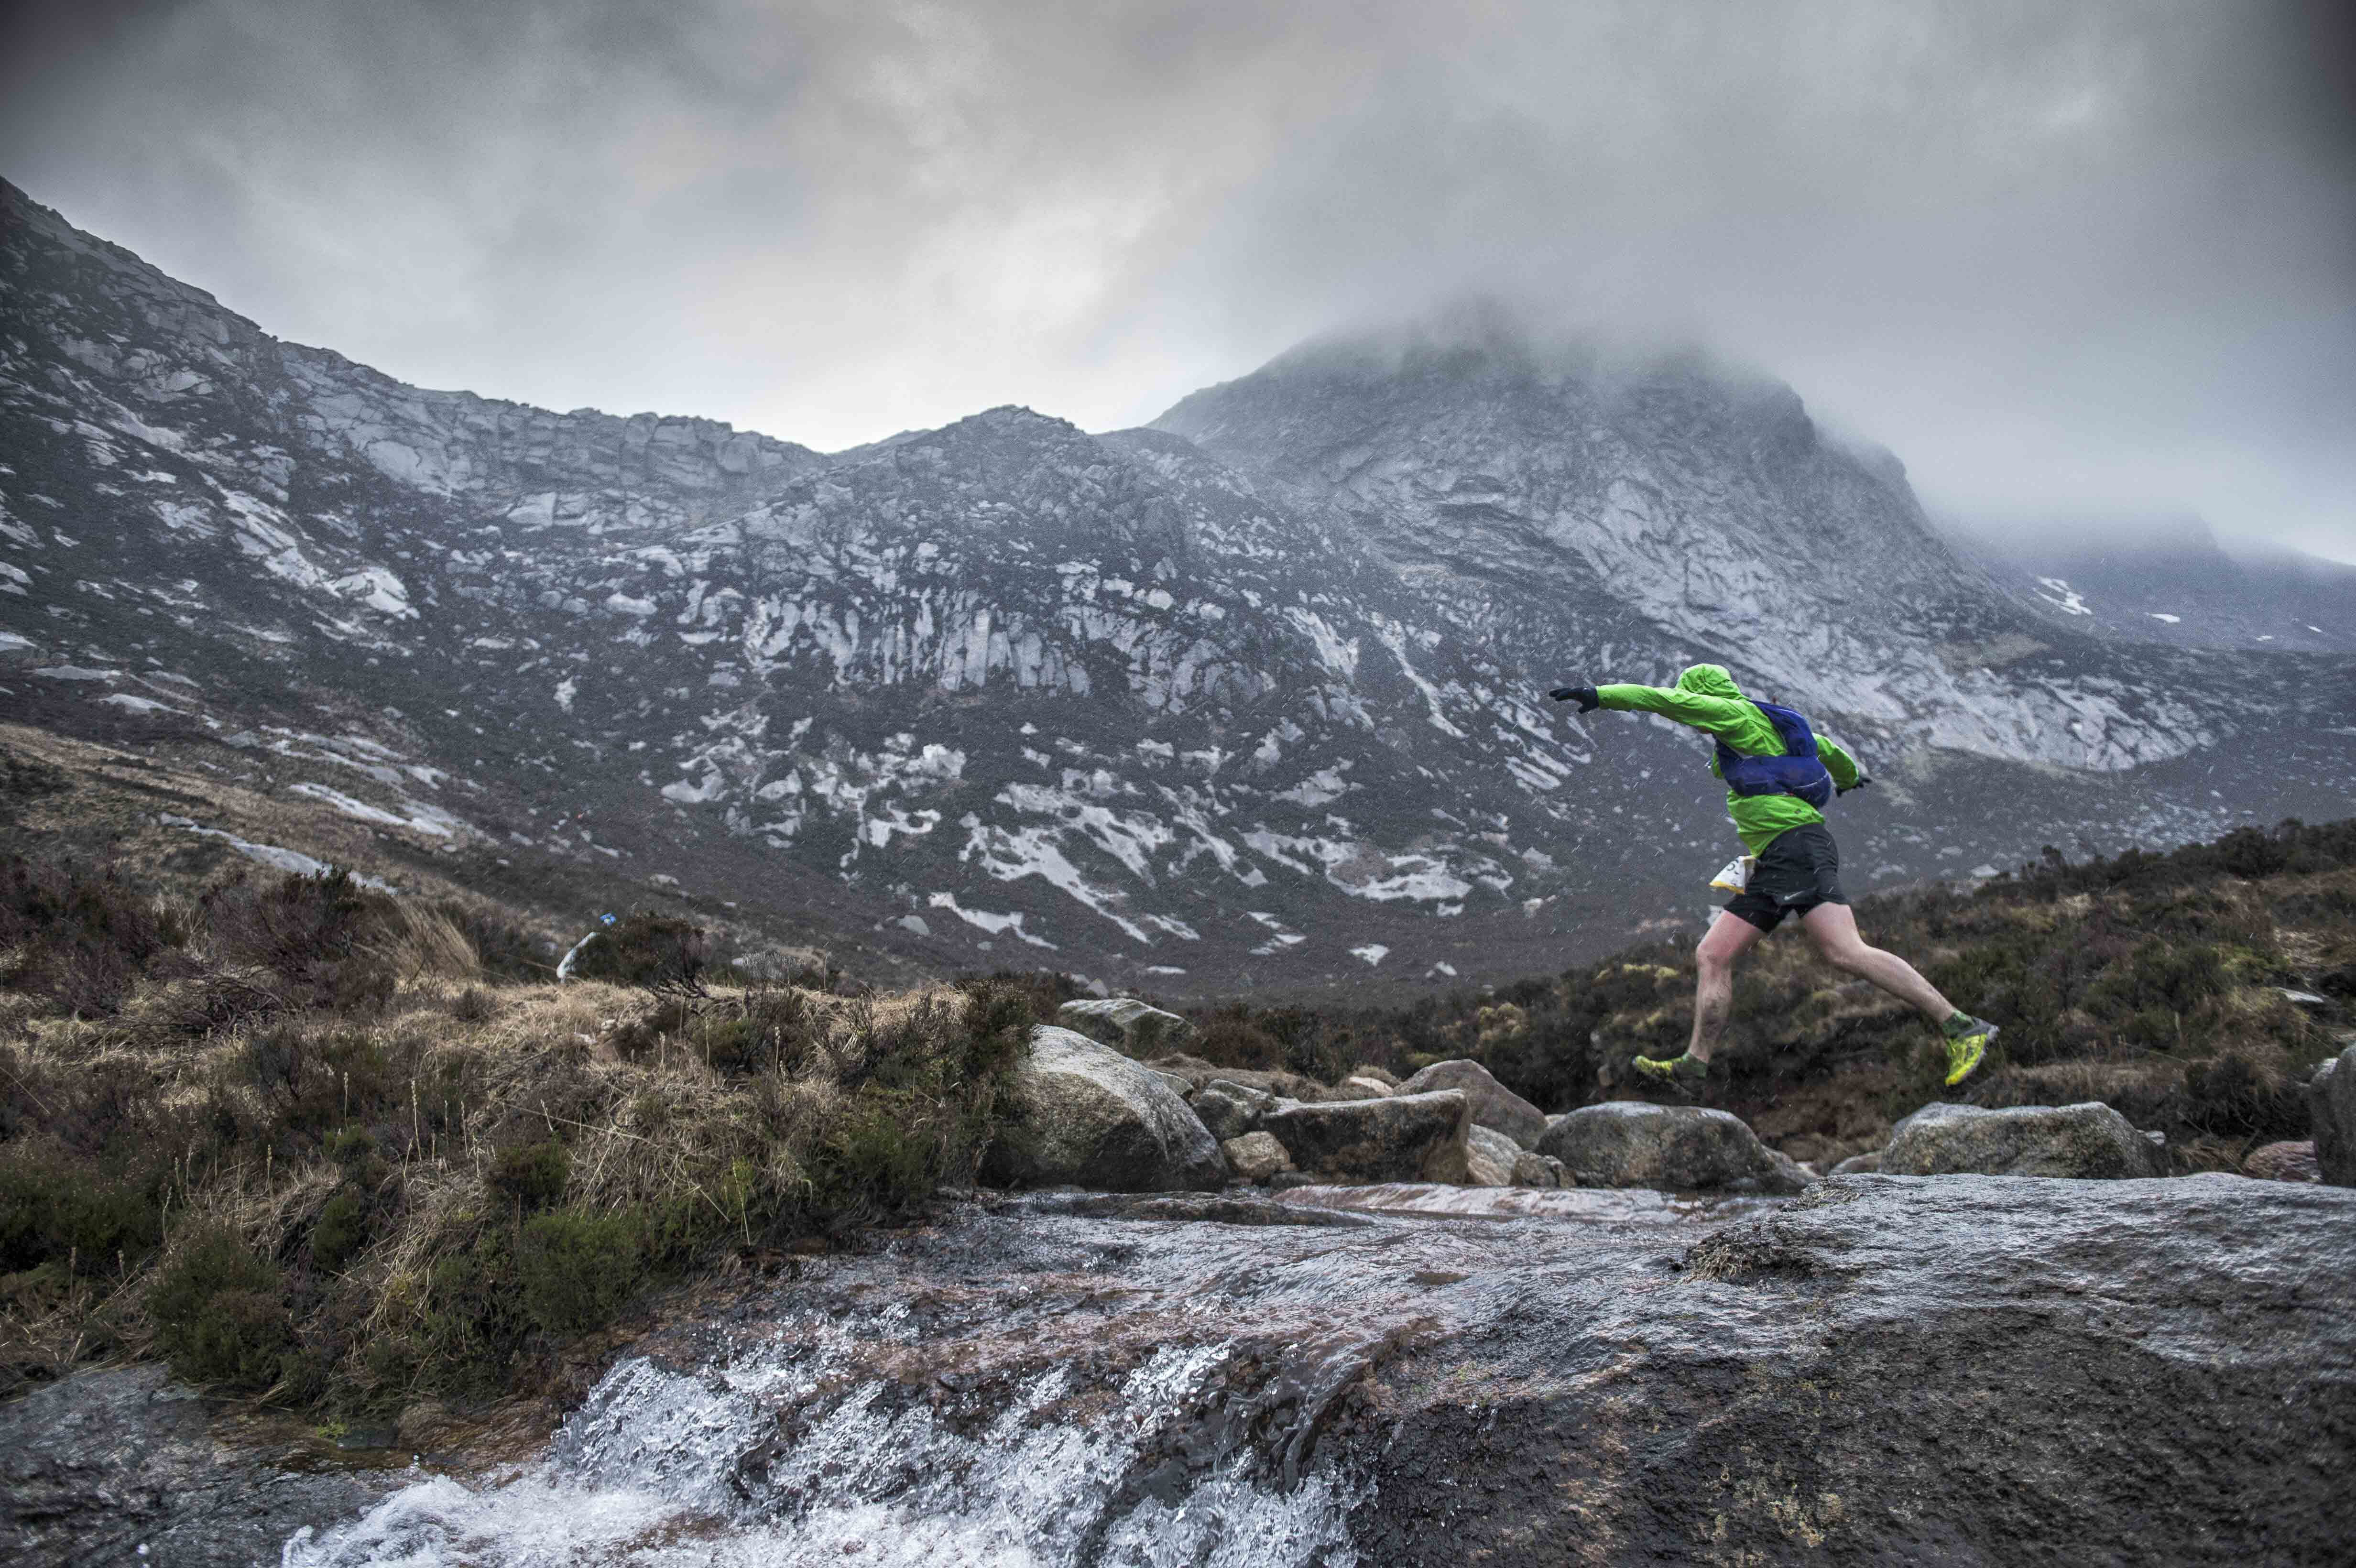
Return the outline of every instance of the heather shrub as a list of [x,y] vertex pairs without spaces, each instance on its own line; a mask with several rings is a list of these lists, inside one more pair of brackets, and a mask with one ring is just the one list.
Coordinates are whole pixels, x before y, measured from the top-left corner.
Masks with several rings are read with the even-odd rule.
[[186,1238],[165,1265],[149,1292],[145,1305],[160,1347],[180,1376],[194,1381],[251,1391],[265,1390],[279,1380],[283,1362],[296,1341],[279,1269],[252,1251],[234,1232],[203,1227]]

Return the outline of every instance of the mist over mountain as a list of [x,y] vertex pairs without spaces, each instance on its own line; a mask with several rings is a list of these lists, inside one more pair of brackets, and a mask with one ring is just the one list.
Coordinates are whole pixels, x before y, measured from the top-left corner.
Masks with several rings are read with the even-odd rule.
[[1942,529],[1965,556],[1982,565],[2014,602],[2046,620],[2126,640],[2196,646],[2356,652],[2356,567],[2263,541],[2221,542],[2207,524],[2193,517],[2140,519],[2067,519],[2003,524],[1948,519]]
[[2199,838],[2242,821],[2345,815],[2356,731],[2356,664],[2339,654],[2131,643],[2040,610],[1930,526],[1896,463],[1826,438],[1792,388],[1697,356],[1630,356],[1533,335],[1493,311],[1302,347],[1250,375],[1189,396],[1146,429],[1101,435],[1011,406],[831,456],[709,421],[548,410],[409,387],[330,352],[285,343],[7,187],[0,220],[0,684],[13,714],[63,730],[169,747],[448,854],[455,865],[518,850],[595,861],[713,900],[792,903],[933,968],[1042,965],[1180,995],[1344,983],[1440,984],[1522,971],[1694,921],[1731,838],[1694,738],[1662,723],[1569,714],[1541,695],[1566,676],[1663,681],[1695,658],[1726,662],[1751,690],[1802,705],[1861,752],[1879,784],[1837,820],[1858,887],[1990,872],[2057,843],[2073,853]]

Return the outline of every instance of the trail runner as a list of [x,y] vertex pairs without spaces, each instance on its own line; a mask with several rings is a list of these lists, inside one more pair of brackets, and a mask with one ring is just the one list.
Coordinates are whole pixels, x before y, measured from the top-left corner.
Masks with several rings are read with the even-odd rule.
[[1795,915],[1825,960],[1917,1008],[1943,1031],[1947,1059],[1946,1084],[1957,1084],[1978,1067],[1998,1027],[1956,1008],[1906,960],[1864,943],[1840,883],[1838,848],[1819,808],[1836,795],[1870,784],[1851,756],[1791,709],[1745,698],[1723,666],[1700,663],[1685,669],[1672,689],[1626,684],[1554,688],[1554,700],[1576,702],[1583,714],[1598,709],[1652,711],[1703,731],[1717,741],[1710,770],[1729,786],[1728,809],[1751,862],[1746,879],[1736,866],[1717,886],[1739,886],[1697,948],[1697,980],[1693,1032],[1685,1053],[1664,1061],[1637,1054],[1631,1064],[1640,1078],[1691,1096],[1702,1087],[1731,1010],[1733,972],[1738,960],[1789,915]]

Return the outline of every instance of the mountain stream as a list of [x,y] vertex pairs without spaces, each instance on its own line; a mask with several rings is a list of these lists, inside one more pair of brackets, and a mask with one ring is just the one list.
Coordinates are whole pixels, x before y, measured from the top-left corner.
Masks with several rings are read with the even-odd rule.
[[1772,1207],[1770,1200],[1687,1200],[1653,1193],[1381,1187],[1302,1189],[1271,1198],[1041,1196],[972,1204],[863,1255],[794,1260],[789,1276],[745,1285],[717,1311],[657,1332],[610,1370],[533,1464],[466,1478],[423,1472],[359,1519],[287,1542],[287,1568],[692,1563],[1248,1568],[1356,1564],[1346,1518],[1373,1485],[1330,1434],[1380,1449],[1386,1418],[1367,1398],[1368,1375],[1402,1351],[1459,1332],[1505,1300],[1520,1265],[1592,1253],[1599,1275],[1651,1270],[1720,1221]]

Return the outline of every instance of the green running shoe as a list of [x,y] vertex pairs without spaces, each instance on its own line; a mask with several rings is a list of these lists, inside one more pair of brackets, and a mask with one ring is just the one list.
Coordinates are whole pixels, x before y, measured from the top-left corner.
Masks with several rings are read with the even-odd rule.
[[1696,1095],[1708,1079],[1708,1063],[1695,1059],[1688,1052],[1671,1059],[1655,1059],[1639,1054],[1632,1059],[1632,1066],[1640,1080],[1663,1086],[1680,1095],[1690,1098]]
[[1944,1083],[1950,1086],[1957,1084],[1979,1067],[1987,1048],[2000,1031],[1998,1026],[1974,1017],[1959,1032],[1950,1034],[1945,1042],[1948,1070]]

